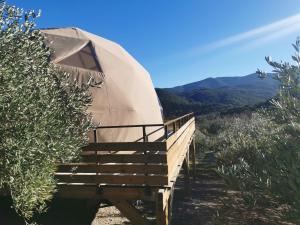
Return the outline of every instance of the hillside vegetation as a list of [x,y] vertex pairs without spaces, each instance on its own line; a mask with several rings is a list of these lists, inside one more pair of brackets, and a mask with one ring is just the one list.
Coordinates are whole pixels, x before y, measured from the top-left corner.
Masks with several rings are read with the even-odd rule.
[[164,88],[166,89],[157,88],[156,90],[164,109],[165,116],[175,116],[192,111],[196,114],[205,114],[213,112],[226,112],[235,108],[248,107],[252,107],[258,104],[262,103],[275,96],[278,90],[279,82],[272,78],[273,74],[269,74],[268,78],[261,80],[256,73],[241,77],[230,77],[210,78],[200,81],[172,88]]

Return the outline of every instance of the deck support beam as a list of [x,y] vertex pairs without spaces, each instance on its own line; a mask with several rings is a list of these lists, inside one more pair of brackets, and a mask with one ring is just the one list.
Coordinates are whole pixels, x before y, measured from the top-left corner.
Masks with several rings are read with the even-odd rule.
[[192,163],[192,171],[193,179],[195,182],[196,176],[196,149],[195,142],[195,138],[194,136],[190,145],[190,151]]
[[111,202],[124,216],[130,220],[133,225],[150,225],[150,223],[147,219],[143,217],[139,211],[132,205],[127,201],[111,201]]
[[189,155],[189,149],[186,154],[186,156],[183,163],[184,175],[184,190],[186,195],[189,195],[190,193],[190,169],[189,162],[190,164]]
[[156,211],[157,225],[170,225],[169,222],[169,204],[170,190],[166,189],[159,189],[157,194],[156,203]]

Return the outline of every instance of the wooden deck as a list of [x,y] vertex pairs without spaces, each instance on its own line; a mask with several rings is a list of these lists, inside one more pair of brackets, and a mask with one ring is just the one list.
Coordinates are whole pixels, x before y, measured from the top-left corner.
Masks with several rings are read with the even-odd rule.
[[[139,214],[135,207],[131,205],[129,201],[134,200],[148,200],[156,202],[156,206],[157,224],[162,225],[169,224],[169,219],[168,212],[173,188],[181,168],[184,167],[185,172],[187,191],[189,180],[189,158],[191,157],[193,167],[195,167],[195,144],[194,140],[195,126],[195,120],[193,114],[188,114],[173,120],[169,121],[164,124],[134,125],[134,127],[141,127],[141,131],[143,135],[140,141],[136,142],[97,143],[96,136],[97,129],[112,128],[116,129],[130,126],[100,127],[94,130],[95,141],[82,149],[82,162],[76,163],[62,164],[58,166],[56,177],[59,182],[57,196],[67,198],[80,198],[98,200],[104,199],[108,200],[118,208],[134,225],[149,224],[147,220]],[[164,136],[160,141],[148,142],[147,127],[152,127],[157,126],[159,130],[164,128]]]

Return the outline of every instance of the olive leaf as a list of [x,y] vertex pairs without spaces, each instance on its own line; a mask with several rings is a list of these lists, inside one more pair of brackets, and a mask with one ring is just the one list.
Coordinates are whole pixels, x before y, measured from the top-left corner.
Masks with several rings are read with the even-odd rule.
[[54,178],[57,163],[75,160],[79,157],[80,148],[87,143],[87,132],[91,125],[89,116],[86,112],[87,105],[91,103],[91,99],[87,86],[80,87],[75,83],[69,81],[68,74],[62,71],[49,62],[52,51],[45,44],[44,37],[36,27],[35,22],[40,13],[36,13],[33,11],[25,12],[21,9],[4,3],[0,10],[0,145],[0,187],[11,196],[14,209],[29,222],[33,215],[44,210],[47,202],[51,200],[56,187],[56,182]]

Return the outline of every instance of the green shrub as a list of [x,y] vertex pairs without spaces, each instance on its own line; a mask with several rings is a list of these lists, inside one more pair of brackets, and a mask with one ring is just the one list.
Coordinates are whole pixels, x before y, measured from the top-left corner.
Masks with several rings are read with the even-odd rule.
[[227,125],[227,129],[222,132],[218,137],[217,148],[218,152],[217,156],[219,165],[219,171],[230,185],[250,195],[246,196],[253,198],[251,202],[254,203],[265,194],[269,187],[272,179],[272,174],[274,167],[273,157],[276,153],[277,143],[280,139],[280,133],[281,129],[271,120],[257,113],[248,118],[235,118],[231,123]]
[[[249,203],[255,204],[258,199],[262,197],[271,197],[282,203],[289,204],[295,212],[295,216],[300,219],[300,51],[300,42],[298,39],[294,45],[296,53],[292,58],[296,63],[295,65],[284,62],[277,63],[272,61],[269,57],[266,58],[267,62],[273,67],[276,74],[274,78],[280,82],[280,88],[278,96],[272,100],[272,107],[254,114],[249,118],[235,119],[233,123],[228,124],[227,128],[218,136],[218,152],[219,172],[231,186],[235,187],[244,192],[246,196],[252,199]],[[264,72],[258,71],[261,77],[267,76]]]
[[35,212],[41,212],[45,207],[46,201],[50,200],[55,190],[55,183],[54,174],[57,162],[71,161],[78,156],[80,148],[86,143],[87,132],[90,126],[90,120],[86,113],[86,108],[91,99],[86,87],[79,88],[75,83],[70,83],[67,74],[61,71],[49,62],[51,51],[44,45],[44,38],[40,31],[35,28],[35,19],[37,15],[33,11],[27,12],[13,6],[2,4],[0,8],[0,124],[0,188],[9,194],[13,201],[13,206],[19,214],[27,220],[31,219]]

